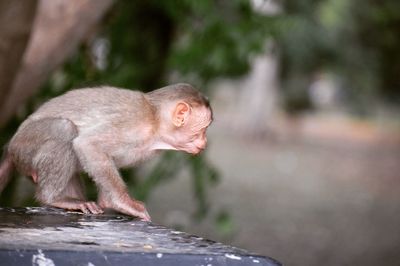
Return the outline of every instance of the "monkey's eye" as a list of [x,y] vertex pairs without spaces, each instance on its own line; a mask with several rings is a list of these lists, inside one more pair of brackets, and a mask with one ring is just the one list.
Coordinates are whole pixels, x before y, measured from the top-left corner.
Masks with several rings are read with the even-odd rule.
[[204,130],[202,130],[196,134],[195,133],[195,137],[196,139],[200,139],[205,138],[206,132],[205,128]]

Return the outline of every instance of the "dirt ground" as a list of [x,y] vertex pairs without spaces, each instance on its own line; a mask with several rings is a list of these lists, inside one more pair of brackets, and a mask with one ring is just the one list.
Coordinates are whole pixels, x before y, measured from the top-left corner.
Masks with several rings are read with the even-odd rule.
[[305,136],[283,140],[265,137],[259,139],[246,137],[233,133],[229,127],[218,122],[213,125],[209,135],[210,144],[207,154],[208,158],[219,170],[222,176],[221,183],[210,191],[213,213],[222,208],[227,209],[232,216],[234,227],[232,236],[228,237],[218,234],[211,221],[195,224],[191,222],[189,216],[194,208],[190,182],[185,175],[158,188],[153,195],[147,207],[152,211],[154,221],[163,224],[183,223],[187,231],[275,258],[287,265],[400,265],[400,142],[386,139],[384,135],[368,134],[368,128],[362,128],[363,137],[356,132],[344,138],[339,138],[341,129],[349,132],[354,129],[335,126],[328,122],[331,128],[339,128],[339,134],[316,134],[311,130],[302,130]]

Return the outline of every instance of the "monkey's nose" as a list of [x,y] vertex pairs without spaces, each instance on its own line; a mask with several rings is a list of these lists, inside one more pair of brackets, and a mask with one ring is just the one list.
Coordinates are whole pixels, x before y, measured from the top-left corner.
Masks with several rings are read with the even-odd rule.
[[203,150],[206,148],[206,143],[203,143],[199,145],[196,145],[196,148],[202,151]]
[[205,138],[203,141],[199,142],[196,146],[200,149],[204,150],[206,148],[207,144],[207,140]]

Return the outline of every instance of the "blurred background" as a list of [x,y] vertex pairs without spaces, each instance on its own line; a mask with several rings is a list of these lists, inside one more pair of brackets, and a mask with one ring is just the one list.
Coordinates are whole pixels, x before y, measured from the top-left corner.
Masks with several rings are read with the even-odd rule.
[[[0,0],[0,144],[4,146],[22,121],[43,102],[73,88],[104,84],[147,91],[172,83],[187,81],[211,97],[215,120],[208,132],[209,148],[202,156],[196,157],[170,152],[133,170],[122,170],[133,196],[145,201],[155,223],[173,227],[275,258],[288,265],[398,265],[400,260],[400,123],[399,118],[400,96],[400,2],[396,0],[172,0],[168,1],[106,0],[38,0],[22,1]],[[34,186],[25,177],[16,177],[1,195],[1,206],[33,206]],[[96,191],[86,177],[89,197],[95,199]]]

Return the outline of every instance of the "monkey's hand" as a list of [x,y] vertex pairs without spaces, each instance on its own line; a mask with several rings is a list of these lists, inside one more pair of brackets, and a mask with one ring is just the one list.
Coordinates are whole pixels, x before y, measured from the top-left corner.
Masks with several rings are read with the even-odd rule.
[[144,221],[146,221],[150,222],[151,220],[150,215],[149,215],[147,210],[146,210],[145,206],[142,202],[135,200],[133,200],[133,204],[135,211],[138,214],[134,215],[140,218]]
[[150,216],[147,211],[145,207],[144,203],[141,202],[130,198],[127,194],[125,197],[121,197],[119,200],[115,200],[107,199],[103,197],[100,196],[98,202],[99,206],[104,209],[107,208],[113,209],[122,213],[140,218],[143,222],[144,221],[150,222],[151,220]]

